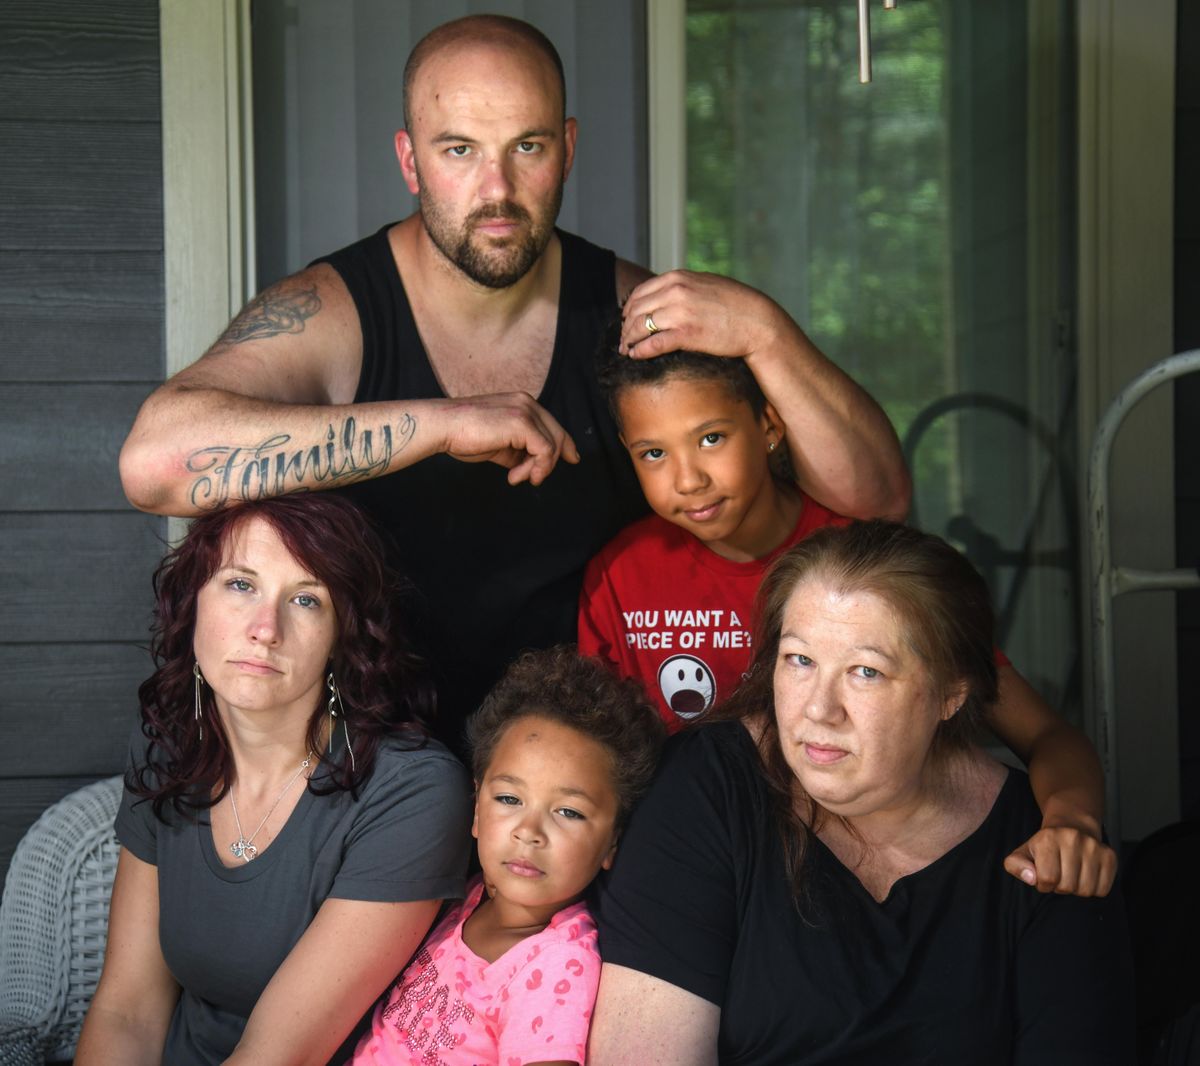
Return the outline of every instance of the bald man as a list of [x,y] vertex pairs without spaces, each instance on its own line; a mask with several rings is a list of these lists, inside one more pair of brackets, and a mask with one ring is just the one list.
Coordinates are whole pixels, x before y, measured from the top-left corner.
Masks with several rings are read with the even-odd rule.
[[524,21],[475,15],[439,26],[416,46],[405,69],[404,128],[395,137],[401,175],[419,202],[418,212],[266,289],[246,306],[210,350],[146,399],[120,455],[121,480],[133,505],[174,516],[287,492],[345,487],[392,532],[401,564],[430,604],[429,640],[442,680],[451,741],[458,723],[519,649],[572,640],[581,569],[593,553],[645,506],[594,379],[593,353],[623,300],[622,349],[639,359],[682,347],[745,359],[785,422],[798,479],[808,493],[840,513],[859,516],[899,515],[907,508],[908,480],[893,431],[879,407],[819,352],[785,313],[763,294],[722,277],[675,271],[658,277],[554,226],[576,144],[576,119],[566,117],[562,63],[548,39]]

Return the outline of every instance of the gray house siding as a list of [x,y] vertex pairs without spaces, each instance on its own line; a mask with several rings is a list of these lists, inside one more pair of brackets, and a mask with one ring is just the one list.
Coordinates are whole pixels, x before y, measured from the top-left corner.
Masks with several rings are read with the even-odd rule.
[[149,575],[161,553],[165,522],[132,511],[119,488],[116,456],[138,406],[163,375],[162,216],[157,0],[8,0],[0,8],[0,459],[0,784],[0,878],[21,835],[46,805],[84,783],[120,770],[136,708],[136,687],[148,672]]

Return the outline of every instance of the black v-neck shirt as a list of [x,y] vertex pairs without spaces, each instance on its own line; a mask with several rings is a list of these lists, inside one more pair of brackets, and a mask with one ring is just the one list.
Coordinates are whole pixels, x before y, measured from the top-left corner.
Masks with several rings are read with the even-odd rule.
[[[562,253],[560,295],[553,355],[539,401],[564,427],[578,446],[582,461],[576,466],[561,461],[542,485],[508,486],[505,469],[491,463],[467,464],[440,454],[396,473],[346,489],[394,538],[397,562],[427,600],[429,617],[420,623],[440,679],[444,739],[460,751],[458,729],[508,663],[522,650],[574,641],[581,574],[588,560],[621,528],[647,511],[632,468],[595,378],[596,353],[605,330],[617,314],[614,254],[559,230]],[[421,340],[388,242],[389,227],[320,261],[333,265],[346,284],[358,310],[363,336],[362,370],[355,402],[444,397]]]
[[819,840],[811,839],[807,870],[812,898],[802,914],[797,911],[787,882],[780,839],[753,743],[740,723],[723,723],[697,728],[672,740],[660,774],[623,835],[614,868],[601,884],[597,912],[602,958],[685,989],[721,1007],[720,1062],[750,1064],[864,1064],[1126,1066],[1134,1062],[1131,963],[1120,895],[1095,900],[1040,894],[1003,871],[1002,859],[1040,827],[1040,816],[1024,774],[1011,771],[989,814],[975,832],[932,864],[898,881],[880,904]]

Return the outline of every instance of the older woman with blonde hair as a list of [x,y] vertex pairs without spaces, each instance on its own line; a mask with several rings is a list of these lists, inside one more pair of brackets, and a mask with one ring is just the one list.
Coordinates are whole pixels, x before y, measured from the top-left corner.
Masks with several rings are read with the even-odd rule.
[[782,556],[764,579],[751,671],[731,702],[672,743],[657,780],[628,827],[615,867],[602,887],[598,912],[604,966],[590,1045],[590,1063],[905,1064],[1127,1064],[1133,1061],[1129,949],[1119,895],[1093,899],[1041,894],[1006,874],[1002,860],[1041,820],[1025,774],[994,761],[973,740],[972,723],[996,694],[992,615],[985,583],[961,555],[938,538],[893,523],[873,522],[820,531]]

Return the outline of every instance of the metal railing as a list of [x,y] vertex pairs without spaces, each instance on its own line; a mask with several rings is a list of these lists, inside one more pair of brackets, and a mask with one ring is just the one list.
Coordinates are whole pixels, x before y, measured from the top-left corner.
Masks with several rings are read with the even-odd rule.
[[1088,467],[1088,561],[1092,590],[1091,611],[1094,718],[1097,735],[1093,738],[1100,750],[1106,781],[1106,819],[1113,842],[1120,842],[1120,793],[1119,789],[1112,602],[1118,595],[1139,591],[1178,590],[1200,588],[1200,574],[1195,569],[1145,570],[1115,565],[1112,558],[1109,495],[1109,466],[1114,439],[1125,417],[1143,397],[1159,386],[1185,374],[1200,371],[1200,348],[1168,357],[1136,377],[1115,397],[1095,430]]

